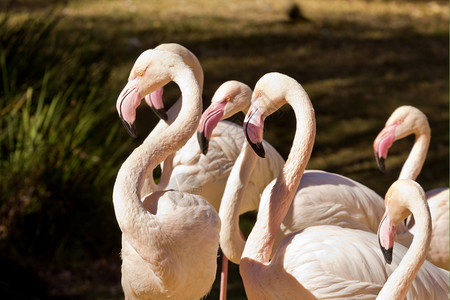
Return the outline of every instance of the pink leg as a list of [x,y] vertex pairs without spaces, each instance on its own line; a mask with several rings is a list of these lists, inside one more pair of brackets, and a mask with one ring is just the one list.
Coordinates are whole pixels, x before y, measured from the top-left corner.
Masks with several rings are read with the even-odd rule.
[[226,300],[227,296],[227,286],[228,266],[228,260],[226,256],[222,253],[222,261],[221,278],[220,291],[220,295],[219,299],[222,300]]

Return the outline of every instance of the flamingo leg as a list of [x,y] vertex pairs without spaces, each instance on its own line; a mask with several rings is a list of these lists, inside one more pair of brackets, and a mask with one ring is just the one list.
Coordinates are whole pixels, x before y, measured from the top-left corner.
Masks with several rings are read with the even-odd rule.
[[221,275],[220,290],[220,294],[219,299],[222,300],[226,300],[227,296],[227,287],[228,267],[228,260],[226,256],[225,256],[222,251],[222,262]]

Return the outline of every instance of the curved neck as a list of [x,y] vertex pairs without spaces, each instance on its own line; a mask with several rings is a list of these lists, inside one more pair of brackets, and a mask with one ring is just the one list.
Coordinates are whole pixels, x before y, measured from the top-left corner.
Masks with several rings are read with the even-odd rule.
[[416,231],[412,242],[407,252],[394,272],[390,276],[384,285],[377,298],[378,299],[405,299],[407,293],[419,270],[426,258],[431,239],[431,232],[432,228],[430,211],[425,201],[417,201],[408,207],[412,213],[416,221]]
[[[142,191],[144,195],[156,190],[161,190],[166,188],[169,182],[171,176],[173,155],[169,155],[164,161],[164,165],[160,178],[160,182],[155,186],[152,170],[148,170],[145,175],[146,179]],[[145,140],[147,140],[157,135],[158,135],[177,119],[180,113],[182,104],[182,96],[180,96],[172,106],[168,109],[167,113],[168,121],[160,120],[154,128],[150,133]],[[190,66],[193,71],[196,80],[199,86],[199,92],[201,97],[203,90],[203,71],[200,64],[197,59],[193,54],[189,52],[188,54],[185,53],[184,61]]]
[[431,137],[430,129],[428,123],[421,132],[415,132],[415,136],[416,136],[414,144],[403,166],[400,174],[398,179],[409,179],[416,180],[419,174],[426,158],[430,141],[430,135]]
[[220,243],[222,251],[228,259],[234,263],[239,264],[241,256],[245,246],[245,240],[241,233],[239,225],[239,216],[240,206],[251,175],[257,162],[258,157],[251,147],[245,142],[240,154],[233,167],[228,178],[222,199],[219,211],[219,215],[221,220]]
[[[141,192],[143,196],[147,195],[152,192],[166,189],[168,183],[170,179],[172,167],[171,167],[174,154],[171,154],[166,157],[160,178],[160,182],[156,185],[153,176],[153,169],[148,169],[143,176],[145,177],[144,182],[142,186]],[[146,138],[144,142],[153,138],[159,135],[171,125],[175,120],[178,116],[180,112],[182,103],[182,99],[180,96],[178,99],[167,112],[168,117],[167,121],[160,120]]]
[[297,83],[298,86],[292,87],[288,90],[285,98],[288,103],[293,107],[297,121],[296,130],[292,147],[287,160],[276,180],[274,185],[268,196],[270,199],[261,199],[257,220],[248,238],[242,258],[247,257],[264,264],[268,263],[276,235],[283,219],[286,215],[295,195],[302,176],[310,157],[312,151],[316,130],[314,110],[308,96],[301,86]]
[[141,188],[145,178],[145,174],[152,170],[170,154],[176,151],[183,146],[194,133],[199,122],[202,109],[202,104],[199,86],[190,70],[186,69],[177,69],[172,79],[177,83],[182,92],[183,102],[179,117],[165,130],[149,139],[145,140],[143,144],[136,148],[126,160],[121,167],[118,173],[113,191],[113,200],[116,217],[122,232],[127,240],[140,255],[144,257],[150,257],[150,252],[153,245],[159,241],[153,241],[149,235],[151,229],[156,227],[155,223],[154,216],[145,209],[141,201]]

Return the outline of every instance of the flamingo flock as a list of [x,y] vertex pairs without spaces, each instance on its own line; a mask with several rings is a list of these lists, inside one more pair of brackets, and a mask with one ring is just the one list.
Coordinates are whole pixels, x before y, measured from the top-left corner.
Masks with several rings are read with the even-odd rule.
[[[449,299],[449,189],[443,188],[425,193],[416,180],[425,160],[430,138],[430,129],[425,115],[416,108],[409,106],[399,107],[388,120],[373,144],[377,165],[384,171],[389,147],[397,140],[414,133],[416,140],[399,177],[388,190],[384,199],[368,187],[342,175],[306,168],[312,152],[316,133],[316,123],[313,105],[307,93],[295,79],[280,73],[267,73],[258,80],[253,90],[246,84],[233,80],[223,83],[212,97],[210,106],[202,113],[203,70],[197,57],[182,45],[172,43],[160,45],[141,54],[132,68],[127,82],[116,102],[117,112],[128,133],[136,137],[136,110],[143,99],[161,119],[142,144],[133,151],[120,168],[113,190],[114,211],[122,234],[122,287],[126,299],[201,299],[208,295],[216,276],[218,255],[222,252],[221,300],[226,298],[226,274],[228,259],[238,265],[247,299]],[[293,108],[296,120],[296,130],[291,149],[286,161],[263,137],[265,119],[286,104]],[[164,85],[175,81],[182,94],[172,107],[166,111],[163,96]],[[239,215],[249,211],[257,211],[256,222],[246,241],[239,226]],[[243,126],[224,120],[240,112],[245,114]],[[153,177],[153,170],[161,164],[161,178],[157,184]]]

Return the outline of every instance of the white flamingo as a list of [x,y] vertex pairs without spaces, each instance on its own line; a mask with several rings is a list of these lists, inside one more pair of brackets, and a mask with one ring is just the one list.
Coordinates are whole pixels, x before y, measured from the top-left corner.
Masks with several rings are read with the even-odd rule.
[[[221,218],[227,218],[227,222],[223,223],[220,234],[221,238],[221,248],[224,255],[222,259],[221,290],[221,299],[226,299],[226,286],[228,270],[228,263],[227,256],[230,255],[234,263],[242,253],[243,248],[237,251],[232,247],[236,244],[230,239],[234,238],[233,234],[239,235],[239,240],[242,239],[239,227],[239,215],[249,211],[257,210],[260,197],[266,185],[275,178],[284,164],[284,160],[281,156],[269,143],[264,140],[262,142],[267,150],[265,159],[260,158],[256,158],[251,165],[246,165],[248,171],[245,182],[245,189],[241,181],[236,181],[235,178],[239,178],[236,169],[236,165],[241,165],[245,160],[245,144],[244,134],[240,126],[233,124],[234,128],[239,128],[238,134],[242,136],[242,143],[243,147],[228,178],[222,199],[220,211],[226,211],[222,207],[225,198],[227,203],[239,201],[239,205],[234,205],[234,208],[229,215],[222,215]],[[208,151],[209,140],[216,135],[221,134],[222,129],[217,127],[221,120],[228,118],[241,111],[246,113],[250,105],[252,91],[249,86],[239,81],[231,80],[224,83],[217,89],[212,98],[210,106],[205,110],[200,121],[197,132],[198,140],[203,153],[206,155]],[[245,199],[245,201],[240,201],[240,199]]]
[[[315,118],[313,108],[308,96],[301,86],[290,77],[277,73],[270,73],[265,75],[258,81],[254,90],[252,104],[244,122],[244,127],[249,142],[256,151],[262,151],[262,129],[264,118],[275,111],[286,102],[294,108],[297,124],[293,145],[285,165],[271,189],[265,191],[261,199],[257,220],[247,240],[241,260],[240,271],[248,299],[365,299],[374,298],[381,289],[389,274],[393,272],[400,257],[395,255],[392,265],[386,265],[383,261],[376,236],[371,232],[326,225],[309,227],[284,239],[271,261],[270,256],[279,228],[289,209],[312,151],[315,135]],[[448,286],[448,272],[425,262],[412,284],[409,296],[419,299],[447,298]],[[422,297],[415,292],[427,291],[431,293],[431,297]],[[411,245],[410,252],[414,251],[420,243],[416,242]],[[428,276],[433,272],[439,273],[436,279]],[[406,249],[401,246],[395,246],[401,251]],[[415,239],[424,238],[416,234]]]
[[[389,149],[395,141],[403,138],[411,134],[415,135],[415,142],[402,168],[399,179],[409,179],[416,180],[421,170],[427,155],[431,136],[431,130],[426,115],[418,109],[412,106],[399,106],[391,115],[387,121],[383,130],[379,133],[374,142],[374,151],[378,166],[383,171],[385,171],[385,160],[387,157]],[[428,260],[442,268],[449,269],[450,265],[449,256],[449,187],[430,190],[426,194],[431,213],[433,224],[433,230],[431,243],[428,255]],[[415,231],[414,218],[410,219],[408,226],[413,234]]]
[[119,170],[113,192],[113,200],[116,217],[122,233],[122,285],[126,299],[199,299],[209,292],[216,275],[220,220],[215,210],[203,197],[179,191],[153,191],[141,201],[141,190],[145,177],[171,153],[177,151],[194,133],[201,116],[202,104],[200,86],[190,68],[185,64],[180,56],[167,51],[149,50],[140,55],[132,69],[128,83],[119,96],[117,105],[120,113],[125,119],[133,113],[122,104],[132,101],[139,101],[146,95],[171,81],[177,83],[182,93],[183,103],[179,116],[169,127],[147,140],[133,151]]

